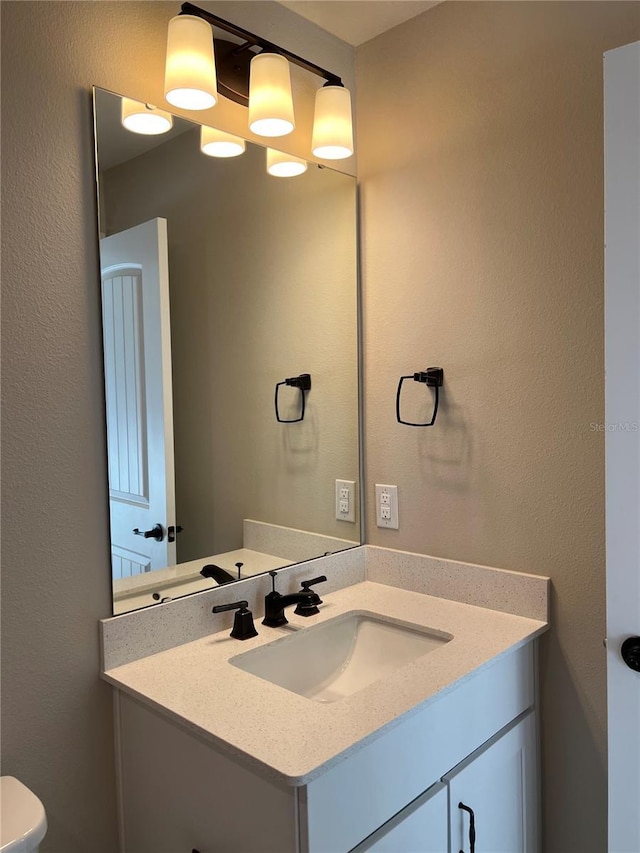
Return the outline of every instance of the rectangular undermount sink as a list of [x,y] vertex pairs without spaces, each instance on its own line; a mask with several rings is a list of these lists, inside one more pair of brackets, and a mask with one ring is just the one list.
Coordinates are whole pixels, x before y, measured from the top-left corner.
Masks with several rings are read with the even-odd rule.
[[389,619],[373,613],[353,611],[319,625],[297,630],[288,636],[234,657],[229,662],[242,670],[313,700],[326,703],[338,701],[391,674],[411,661],[437,650],[452,639],[452,635]]

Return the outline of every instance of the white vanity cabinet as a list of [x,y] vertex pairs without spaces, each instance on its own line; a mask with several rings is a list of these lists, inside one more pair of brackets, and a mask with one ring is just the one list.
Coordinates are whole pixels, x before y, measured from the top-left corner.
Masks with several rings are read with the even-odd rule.
[[538,846],[536,735],[534,711],[531,712],[493,739],[445,777],[449,794],[449,820],[452,851],[470,851],[469,836],[472,815],[460,807],[461,803],[472,809],[475,832],[475,853],[520,853],[535,853]]
[[[355,744],[345,755],[301,779],[284,779],[242,756],[242,744],[216,745],[195,729],[119,691],[117,709],[121,821],[124,853],[306,853],[460,853],[469,853],[469,813],[458,808],[459,801],[473,809],[476,829],[475,853],[538,853],[537,758],[533,642],[499,656],[396,721],[380,735]],[[308,731],[309,749],[323,731]],[[287,739],[283,736],[280,748],[287,750]]]
[[492,739],[357,847],[352,853],[460,853],[536,853],[538,832],[535,714],[532,710]]
[[442,853],[449,850],[448,817],[448,793],[446,784],[438,782],[391,820],[354,849],[351,853],[419,853]]

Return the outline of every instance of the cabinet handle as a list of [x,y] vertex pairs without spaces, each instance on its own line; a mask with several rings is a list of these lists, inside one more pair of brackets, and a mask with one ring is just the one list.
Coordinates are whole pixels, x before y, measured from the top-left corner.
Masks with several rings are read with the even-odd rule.
[[[470,848],[469,853],[475,853],[475,842],[476,838],[475,823],[475,816],[473,810],[469,807],[461,802],[458,803],[458,808],[467,812],[470,816],[469,835],[469,842]],[[462,849],[459,853],[465,853]]]

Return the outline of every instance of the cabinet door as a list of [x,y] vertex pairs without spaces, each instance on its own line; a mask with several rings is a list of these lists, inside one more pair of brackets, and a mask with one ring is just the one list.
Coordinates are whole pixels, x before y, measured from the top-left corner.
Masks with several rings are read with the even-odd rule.
[[351,853],[448,853],[448,806],[446,785],[438,782],[354,849]]
[[[478,750],[445,777],[449,790],[451,853],[536,853],[538,816],[537,798],[537,750],[534,712],[530,713],[510,726]],[[475,844],[472,844],[471,831],[472,822],[475,829]],[[465,805],[472,813],[461,807]]]

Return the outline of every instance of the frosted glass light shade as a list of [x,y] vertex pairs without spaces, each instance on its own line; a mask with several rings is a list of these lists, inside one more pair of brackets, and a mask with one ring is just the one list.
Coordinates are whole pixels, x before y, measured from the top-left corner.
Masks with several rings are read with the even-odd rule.
[[123,97],[121,105],[121,122],[126,129],[132,132],[147,135],[158,135],[170,131],[173,122],[171,114],[147,104]]
[[353,155],[353,137],[351,111],[351,100],[349,91],[345,88],[340,86],[326,86],[317,90],[316,94],[312,142],[312,150],[314,155],[323,159],[342,159]]
[[249,107],[249,128],[255,134],[268,137],[282,136],[291,132],[295,127],[289,65],[285,57],[275,54],[263,53],[252,57],[250,68]]
[[282,177],[290,177],[299,175],[303,173],[307,170],[307,162],[302,159],[271,148],[267,148],[267,172],[273,176]]
[[201,140],[200,147],[202,152],[209,156],[222,158],[226,158],[238,156],[244,153],[245,149],[245,141],[241,138],[210,127],[201,126]]
[[190,110],[199,110],[211,108],[217,103],[217,87],[212,30],[209,24],[201,18],[188,15],[178,15],[170,20],[167,38],[167,48],[165,72],[165,98],[171,105]]

